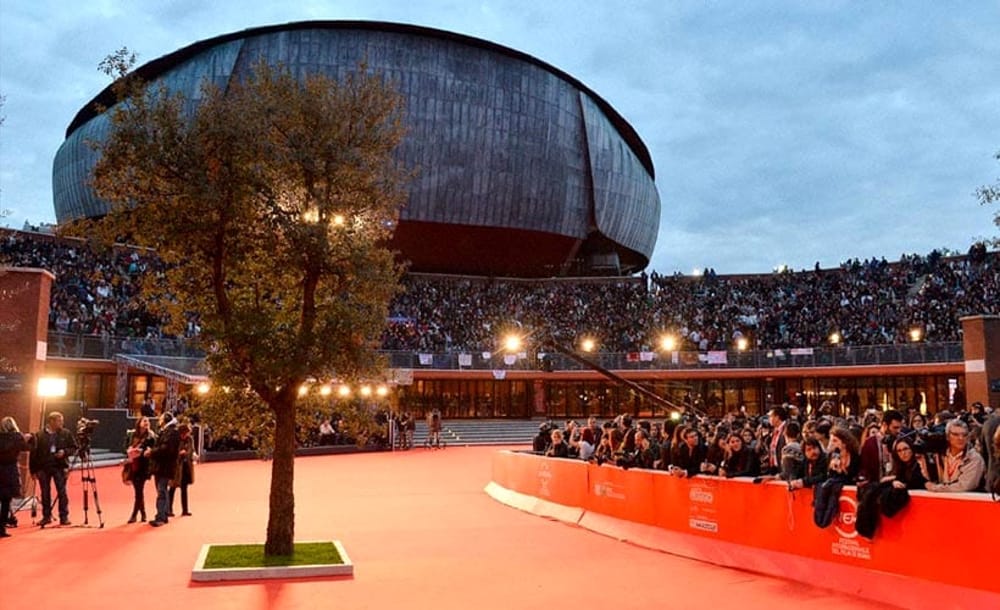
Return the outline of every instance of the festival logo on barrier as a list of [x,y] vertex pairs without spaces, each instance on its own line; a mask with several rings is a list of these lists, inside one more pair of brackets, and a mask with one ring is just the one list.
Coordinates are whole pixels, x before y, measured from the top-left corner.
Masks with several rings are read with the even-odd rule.
[[551,471],[548,460],[541,460],[539,466],[537,474],[539,482],[539,496],[551,497],[550,483],[554,475]]
[[715,501],[715,488],[701,485],[692,485],[689,489],[688,497],[690,502],[689,507],[690,511],[688,524],[691,529],[705,533],[716,534],[719,530],[718,516]]
[[871,547],[867,542],[859,538],[856,528],[857,510],[857,502],[849,496],[841,495],[839,499],[839,513],[834,525],[834,530],[840,539],[831,545],[831,551],[833,555],[869,560],[871,559]]

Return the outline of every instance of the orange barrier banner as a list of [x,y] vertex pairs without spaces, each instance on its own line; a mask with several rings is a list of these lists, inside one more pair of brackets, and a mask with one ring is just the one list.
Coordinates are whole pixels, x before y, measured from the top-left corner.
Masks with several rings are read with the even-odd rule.
[[508,489],[567,506],[584,507],[587,490],[587,464],[583,461],[553,458],[544,458],[532,454],[509,452],[502,452],[510,459],[494,460],[493,466],[494,482]]
[[585,508],[604,514],[639,523],[655,524],[656,520],[655,504],[653,500],[654,492],[652,483],[653,473],[649,471],[634,470],[626,472],[614,466],[598,466],[594,464],[585,464],[589,483],[587,491]]
[[987,494],[939,494],[912,491],[909,505],[891,519],[882,517],[874,541],[862,537],[856,532],[857,502],[854,487],[845,488],[840,495],[840,513],[831,527],[819,528],[813,521],[812,490],[789,491],[783,483],[754,484],[748,479],[727,480],[714,477],[677,478],[661,472],[600,466],[580,461],[548,458],[500,451],[494,459],[494,482],[508,489],[615,518],[685,534],[859,568],[1000,594],[995,555],[1000,546],[1000,503],[992,502]]

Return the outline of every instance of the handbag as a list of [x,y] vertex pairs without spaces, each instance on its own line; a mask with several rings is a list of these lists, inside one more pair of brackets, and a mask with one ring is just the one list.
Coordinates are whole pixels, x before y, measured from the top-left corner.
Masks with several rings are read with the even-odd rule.
[[125,460],[122,464],[121,478],[123,484],[129,484],[132,480],[132,468],[130,460]]

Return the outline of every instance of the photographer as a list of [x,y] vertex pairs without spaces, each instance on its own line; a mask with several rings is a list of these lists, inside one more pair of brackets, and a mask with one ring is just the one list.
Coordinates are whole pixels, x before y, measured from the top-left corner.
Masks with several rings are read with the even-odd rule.
[[[943,453],[935,454],[934,458],[938,473],[938,482],[927,482],[924,487],[929,491],[938,492],[965,492],[977,490],[983,477],[985,466],[982,456],[976,451],[969,447],[969,428],[961,419],[952,419],[947,422],[945,430],[948,447]],[[917,460],[923,460],[925,456],[918,456]]]
[[57,495],[60,525],[70,525],[69,514],[69,500],[66,490],[69,460],[77,451],[77,443],[73,434],[64,428],[64,418],[61,413],[53,411],[49,414],[46,425],[37,438],[35,449],[31,457],[30,470],[37,479],[41,488],[41,502],[44,516],[38,525],[44,526],[52,522],[51,481],[55,486]]
[[18,460],[20,453],[30,449],[29,443],[33,440],[30,434],[22,434],[13,418],[9,416],[0,421],[0,538],[10,537],[6,530],[10,512],[11,500],[21,495],[21,486],[20,473],[18,469]]

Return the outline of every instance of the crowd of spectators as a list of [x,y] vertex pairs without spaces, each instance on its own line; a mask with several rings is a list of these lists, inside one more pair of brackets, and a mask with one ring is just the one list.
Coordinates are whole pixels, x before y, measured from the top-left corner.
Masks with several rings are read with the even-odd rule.
[[[936,250],[926,256],[908,255],[891,264],[884,259],[850,260],[835,269],[729,276],[710,271],[700,276],[646,274],[627,278],[536,280],[510,280],[411,275],[404,278],[404,291],[393,301],[382,346],[387,350],[431,352],[494,351],[504,332],[525,329],[569,344],[585,333],[595,336],[603,352],[655,351],[660,335],[671,332],[679,341],[677,350],[728,350],[740,336],[748,339],[752,348],[767,349],[824,346],[834,332],[845,345],[878,345],[908,342],[915,327],[926,342],[961,341],[960,317],[968,314],[1000,314],[1000,252],[989,252],[979,243],[967,255],[946,257]],[[55,274],[49,325],[51,332],[159,339],[163,334],[161,320],[143,305],[140,282],[163,272],[163,264],[151,253],[126,247],[99,253],[78,240],[66,240],[40,234],[3,230],[0,234],[0,264],[46,268]],[[186,336],[199,333],[197,318],[186,320]]]
[[935,251],[927,256],[904,256],[897,264],[883,260],[848,261],[836,269],[743,276],[722,276],[712,273],[700,276],[656,275],[600,281],[577,280],[515,281],[439,278],[411,275],[404,280],[405,292],[392,305],[390,323],[383,344],[385,349],[435,352],[493,350],[505,332],[521,329],[542,333],[571,344],[579,335],[595,335],[605,352],[655,351],[660,334],[671,333],[679,340],[678,350],[726,350],[741,336],[760,349],[825,346],[834,332],[844,345],[878,345],[908,342],[913,329],[919,330],[921,339],[930,342],[961,341],[960,316],[1000,313],[1000,254],[975,248],[966,256],[945,258]]
[[701,476],[746,477],[757,483],[773,479],[786,481],[790,490],[819,487],[828,481],[860,487],[859,498],[876,489],[923,490],[934,492],[984,492],[984,476],[1000,437],[996,424],[1000,416],[978,402],[962,413],[938,412],[930,422],[914,408],[906,411],[871,409],[857,416],[837,417],[830,402],[807,414],[793,405],[774,406],[764,417],[750,417],[741,409],[718,419],[690,413],[660,422],[645,420],[635,423],[627,414],[600,424],[592,416],[583,426],[570,419],[562,427],[543,422],[533,444],[533,451],[551,457],[575,458],[622,467],[661,470],[682,478]]
[[57,277],[52,287],[49,320],[50,331],[63,333],[120,337],[159,338],[162,321],[147,310],[140,297],[141,283],[144,277],[162,270],[162,265],[154,254],[123,248],[107,252],[98,252],[81,241],[60,239],[47,235],[0,229],[0,265],[42,268],[50,271]]

